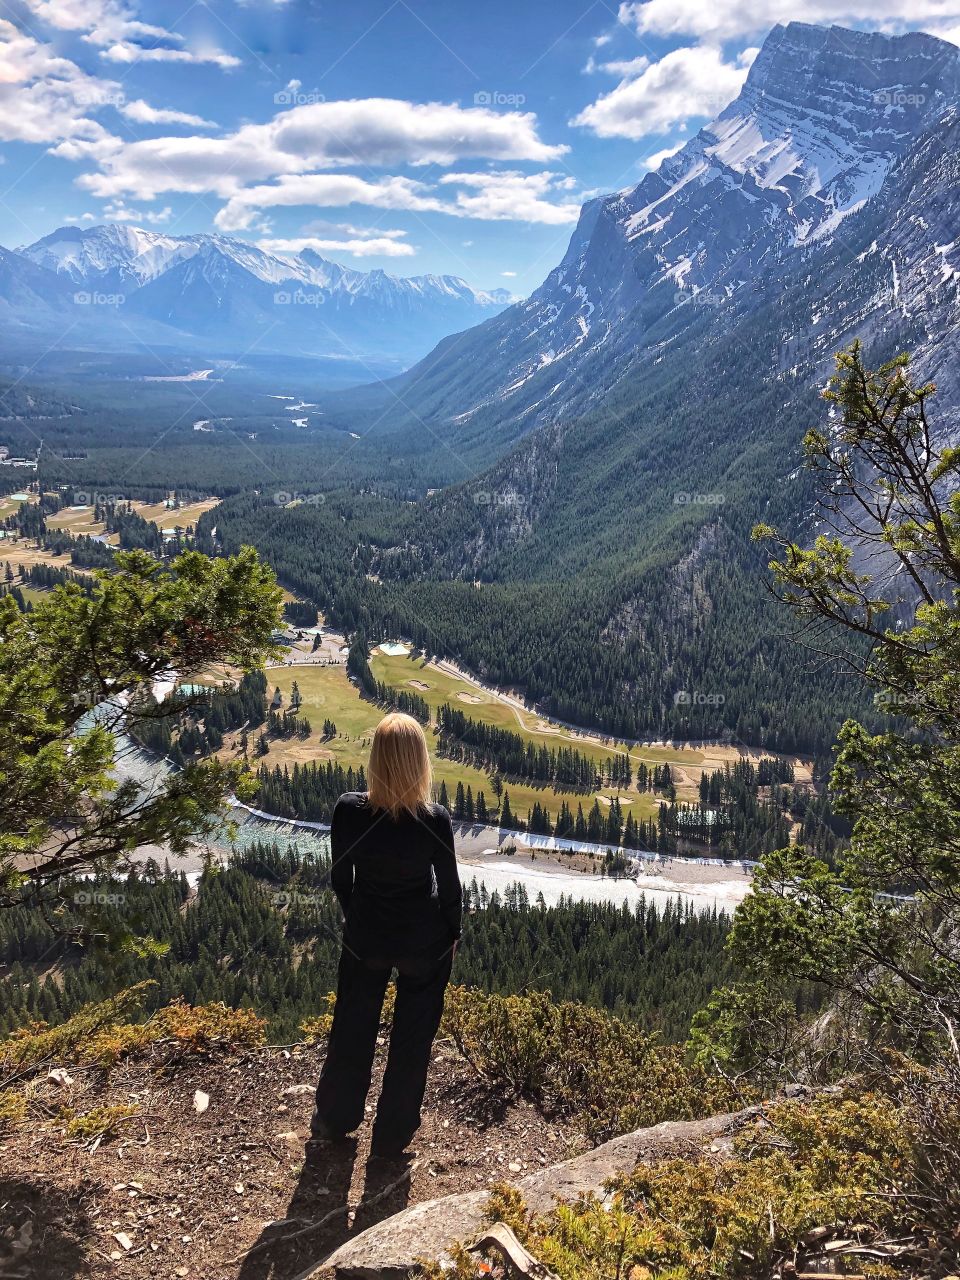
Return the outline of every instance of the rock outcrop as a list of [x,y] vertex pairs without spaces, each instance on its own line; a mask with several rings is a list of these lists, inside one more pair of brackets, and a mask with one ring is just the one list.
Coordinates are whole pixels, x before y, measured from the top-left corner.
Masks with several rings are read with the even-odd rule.
[[[468,1243],[484,1226],[484,1211],[489,1195],[484,1189],[419,1203],[378,1223],[343,1244],[322,1260],[302,1280],[318,1280],[332,1269],[338,1277],[381,1280],[406,1274],[420,1258],[443,1258],[457,1241]],[[621,1136],[572,1159],[531,1173],[516,1182],[531,1210],[546,1213],[557,1200],[571,1200],[590,1191],[600,1192],[605,1182],[619,1171],[632,1169],[636,1164],[674,1154],[724,1150],[744,1123],[758,1114],[756,1107],[697,1121],[667,1122]]]

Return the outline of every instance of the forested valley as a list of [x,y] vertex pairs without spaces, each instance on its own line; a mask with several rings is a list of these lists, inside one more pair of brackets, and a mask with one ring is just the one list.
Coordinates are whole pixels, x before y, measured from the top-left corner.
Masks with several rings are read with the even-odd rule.
[[[194,889],[181,871],[148,863],[125,879],[80,880],[61,886],[65,909],[53,923],[38,908],[25,905],[0,914],[0,970],[6,994],[0,1016],[0,1032],[8,1032],[39,1018],[55,1026],[88,1004],[150,978],[155,982],[146,1009],[159,1009],[180,995],[193,1005],[224,1001],[232,1008],[251,1007],[268,1020],[270,1038],[278,1044],[295,1040],[303,1022],[323,1012],[334,989],[340,945],[340,909],[329,886],[329,855],[291,844],[282,847],[265,839],[234,852],[228,869],[209,868]],[[454,981],[489,992],[548,990],[557,999],[577,1000],[616,1013],[675,1042],[685,1039],[692,1016],[717,986],[735,975],[724,945],[729,932],[729,917],[678,905],[629,907],[569,901],[549,908],[518,887],[505,894],[489,893],[474,881],[464,886],[468,925],[456,962]],[[117,952],[117,945],[132,932],[152,939],[148,950]],[[93,925],[94,937],[83,947],[73,940],[73,932]]]

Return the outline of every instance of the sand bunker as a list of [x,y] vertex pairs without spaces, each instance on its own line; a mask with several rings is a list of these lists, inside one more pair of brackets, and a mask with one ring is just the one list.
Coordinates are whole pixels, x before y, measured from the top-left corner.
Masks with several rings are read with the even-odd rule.
[[429,685],[421,681],[414,679],[410,679],[407,683],[417,689],[426,691],[430,689]]
[[486,700],[479,696],[472,694],[463,692],[459,692],[457,695],[458,699],[469,704],[480,704]]

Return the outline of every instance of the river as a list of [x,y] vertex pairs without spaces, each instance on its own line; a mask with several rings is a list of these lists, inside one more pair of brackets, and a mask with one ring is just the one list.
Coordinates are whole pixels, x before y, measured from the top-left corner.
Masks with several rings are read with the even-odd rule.
[[[498,832],[493,828],[461,828],[456,833],[457,854],[462,883],[484,884],[490,893],[522,883],[532,901],[541,893],[546,905],[554,905],[563,897],[582,901],[636,904],[643,900],[662,906],[670,902],[688,904],[698,911],[731,913],[750,889],[750,872],[739,864],[725,864],[712,860],[653,858],[635,878],[615,878],[564,869],[543,847],[521,848],[514,855],[498,852]],[[234,804],[235,836],[225,828],[184,858],[170,857],[170,865],[183,870],[194,883],[209,855],[228,862],[232,847],[243,847],[258,840],[329,850],[328,824],[286,821],[243,805]],[[147,791],[169,772],[171,766],[122,738],[118,749],[116,771],[122,777],[136,778]],[[168,854],[162,847],[146,847],[136,852],[139,860],[154,858],[162,864]]]

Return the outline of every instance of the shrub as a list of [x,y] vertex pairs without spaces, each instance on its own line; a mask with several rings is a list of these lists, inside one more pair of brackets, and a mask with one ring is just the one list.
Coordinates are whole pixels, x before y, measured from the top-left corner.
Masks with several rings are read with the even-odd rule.
[[78,1115],[67,1112],[63,1115],[66,1120],[66,1131],[68,1136],[86,1141],[98,1138],[108,1138],[117,1136],[122,1124],[135,1116],[139,1109],[135,1104],[122,1104],[118,1105],[98,1107]]
[[[858,1099],[835,1097],[810,1102],[788,1101],[770,1107],[766,1116],[736,1138],[733,1154],[723,1159],[672,1159],[642,1166],[613,1180],[605,1197],[588,1196],[538,1217],[529,1215],[518,1190],[497,1186],[488,1205],[488,1218],[507,1223],[532,1254],[563,1280],[712,1280],[720,1275],[731,1280],[778,1274],[788,1260],[799,1272],[819,1265],[824,1243],[872,1241],[895,1226],[901,1238],[912,1224],[907,1206],[917,1173],[914,1135],[904,1112],[883,1096],[867,1095]],[[460,1248],[446,1280],[469,1280],[487,1273],[469,1253]],[[855,1271],[888,1276],[909,1274],[918,1259],[914,1255],[902,1270],[857,1257]],[[843,1269],[842,1248],[830,1249],[831,1273]],[[425,1274],[438,1278],[441,1272],[427,1264]]]
[[686,1066],[680,1048],[661,1045],[655,1036],[604,1012],[573,1002],[554,1003],[548,993],[502,996],[457,987],[449,988],[442,1026],[472,1067],[487,1080],[505,1085],[515,1095],[529,1096],[549,1111],[582,1116],[589,1135],[597,1140],[667,1119],[689,1119],[713,1113],[733,1104],[733,1093],[725,1081],[709,1077],[700,1066]]
[[232,1009],[222,1002],[199,1006],[192,1006],[178,1000],[158,1011],[150,1025],[156,1032],[156,1038],[172,1037],[191,1053],[205,1053],[217,1049],[228,1049],[259,1046],[265,1043],[266,1021],[249,1009]]
[[141,1011],[144,1000],[155,984],[145,981],[101,1003],[90,1005],[56,1028],[39,1022],[20,1029],[0,1043],[0,1067],[25,1074],[52,1060],[97,1065],[108,1069],[121,1060],[142,1054],[159,1042],[171,1042],[176,1049],[189,1053],[206,1053],[264,1044],[266,1022],[248,1009],[234,1010],[221,1003],[193,1007],[179,1000],[161,1009],[146,1022],[128,1021]]
[[27,1113],[27,1103],[25,1097],[19,1091],[12,1089],[0,1090],[0,1133],[13,1128],[25,1118]]
[[336,994],[331,992],[325,998],[327,1007],[324,1012],[307,1019],[300,1024],[300,1030],[308,1044],[313,1044],[319,1041],[328,1039],[333,1024],[333,1013],[336,1002]]
[[126,1020],[142,1011],[144,1001],[155,983],[143,982],[107,1000],[86,1006],[69,1020],[53,1028],[40,1021],[20,1028],[0,1043],[0,1066],[22,1072],[32,1070],[49,1059],[83,1062],[98,1062],[107,1051],[107,1044],[120,1026],[129,1025]]

